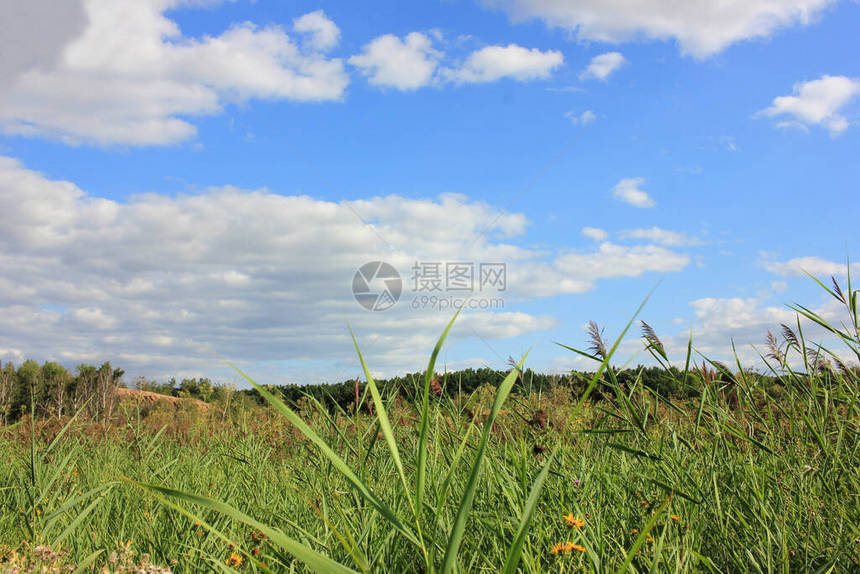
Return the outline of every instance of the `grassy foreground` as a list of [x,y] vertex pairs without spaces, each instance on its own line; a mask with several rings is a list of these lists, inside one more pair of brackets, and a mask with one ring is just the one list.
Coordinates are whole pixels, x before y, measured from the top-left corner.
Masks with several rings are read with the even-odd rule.
[[[218,423],[201,413],[183,413],[167,424],[126,414],[119,425],[91,425],[78,420],[34,425],[26,420],[2,431],[0,442],[0,571],[241,572],[844,572],[860,569],[860,375],[838,357],[860,355],[857,292],[830,291],[844,303],[848,321],[836,328],[802,306],[797,312],[830,330],[844,345],[838,353],[806,342],[800,329],[786,327],[763,354],[773,380],[697,357],[691,345],[685,357],[670,357],[686,367],[665,372],[693,396],[680,400],[661,396],[637,382],[620,384],[609,364],[617,345],[605,345],[598,334],[586,354],[595,360],[595,375],[576,390],[560,386],[540,395],[510,392],[529,383],[518,378],[523,361],[502,382],[451,400],[437,388],[458,382],[434,375],[435,357],[448,331],[441,337],[419,386],[418,403],[380,395],[369,374],[362,410],[330,414],[310,400],[292,410],[260,386],[271,406],[242,420]],[[661,341],[647,328],[643,340],[655,359],[669,365]]]

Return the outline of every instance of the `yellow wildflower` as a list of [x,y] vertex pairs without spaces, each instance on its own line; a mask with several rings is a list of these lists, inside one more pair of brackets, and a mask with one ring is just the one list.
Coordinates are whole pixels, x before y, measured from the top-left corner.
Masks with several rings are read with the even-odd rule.
[[572,512],[564,517],[566,522],[568,526],[573,526],[577,528],[581,528],[585,525],[585,521],[582,519],[574,516]]
[[241,566],[243,562],[243,557],[235,552],[232,552],[228,558],[224,561],[227,565],[235,568]]

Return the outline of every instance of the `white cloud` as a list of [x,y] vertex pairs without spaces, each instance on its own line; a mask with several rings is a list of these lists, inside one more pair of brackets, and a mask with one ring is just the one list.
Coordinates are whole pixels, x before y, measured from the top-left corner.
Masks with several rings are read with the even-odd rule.
[[[507,303],[503,310],[467,313],[451,339],[516,337],[554,327],[554,317],[525,313],[509,308],[516,301],[591,290],[601,280],[683,270],[689,257],[655,245],[622,246],[609,243],[575,253],[527,249],[510,241],[526,232],[528,219],[459,195],[445,194],[435,199],[408,199],[394,195],[335,203],[306,196],[283,196],[264,189],[249,191],[226,186],[172,197],[149,193],[133,197],[122,203],[92,196],[69,182],[51,180],[10,158],[0,157],[0,213],[5,214],[0,233],[0,346],[38,359],[53,358],[69,362],[111,359],[130,371],[156,376],[217,370],[221,357],[250,361],[334,361],[349,374],[323,373],[329,380],[354,376],[357,367],[345,323],[352,323],[375,367],[390,373],[417,369],[415,352],[431,348],[451,313],[410,309],[412,265],[417,261],[507,262],[507,291],[500,294]],[[400,270],[406,291],[400,303],[385,313],[368,313],[355,302],[351,290],[353,274],[361,264],[384,259]],[[316,375],[302,373],[304,381]]]
[[579,76],[581,80],[595,79],[606,81],[608,77],[626,63],[626,60],[620,52],[609,52],[593,57],[588,66]]
[[572,111],[565,113],[565,117],[569,119],[574,125],[579,125],[584,126],[588,125],[592,123],[596,120],[597,116],[590,110],[586,110],[583,112],[578,114]]
[[608,233],[604,230],[600,228],[592,227],[584,227],[581,231],[582,234],[587,237],[596,241],[605,241],[608,237]]
[[[659,322],[648,317],[648,306],[641,317],[655,327],[672,363],[681,368],[685,363],[688,341],[692,333],[693,359],[698,365],[703,362],[701,354],[709,359],[725,362],[732,371],[736,369],[735,354],[744,368],[750,367],[760,370],[767,370],[759,353],[766,353],[764,344],[768,329],[780,339],[781,323],[794,327],[798,318],[795,312],[785,305],[772,305],[763,297],[742,298],[738,297],[722,298],[707,297],[689,301],[688,306],[691,314],[685,317],[678,317],[668,322],[673,326],[680,326],[680,331],[669,328],[663,333]],[[856,364],[856,358],[843,344],[822,328],[801,317],[802,330],[811,349],[818,343],[822,343],[832,350],[847,364]],[[638,334],[630,333],[619,348],[619,361],[638,355],[634,362],[648,361],[648,355],[643,349],[643,344]],[[844,319],[845,307],[828,297],[824,304],[808,306],[826,320],[837,325]],[[791,352],[788,363],[794,368],[803,368],[802,359],[797,353]]]
[[384,35],[376,38],[362,48],[362,52],[348,59],[349,63],[359,68],[372,85],[395,88],[404,91],[414,90],[431,84],[442,53],[433,48],[431,39],[422,33],[412,32],[402,40],[391,34]]
[[[56,2],[55,0],[29,0],[25,2],[0,2],[0,90],[4,89],[17,78],[19,74],[38,66],[51,66],[56,64],[65,45],[83,32],[87,22],[87,17],[81,2],[71,1]],[[40,31],[38,38],[34,38],[34,30]]]
[[340,39],[340,30],[334,22],[327,18],[323,10],[317,10],[317,11],[306,14],[294,20],[294,24],[293,29],[297,32],[311,34],[310,46],[320,51],[327,51],[337,46]]
[[849,126],[849,121],[839,112],[860,95],[860,80],[841,76],[823,75],[820,79],[794,84],[793,95],[776,97],[771,106],[758,113],[770,117],[787,117],[791,119],[780,121],[777,125],[781,127],[799,127],[804,129],[808,126],[819,125],[829,130],[831,136],[836,137]]
[[598,280],[626,277],[638,277],[651,272],[677,272],[686,268],[690,261],[689,257],[662,247],[653,245],[623,246],[607,242],[601,242],[597,250],[578,253],[568,253],[559,256],[549,263],[520,262],[508,273],[512,284],[520,284],[524,292],[533,296],[549,296],[557,294],[571,294],[584,293],[593,289]]
[[580,40],[618,43],[640,39],[677,40],[682,50],[698,58],[708,57],[739,41],[769,37],[778,30],[797,24],[806,24],[835,0],[734,0],[719,2],[711,0],[689,0],[681,2],[670,0],[484,0],[485,4],[506,10],[515,20],[540,19],[548,26],[572,30]]
[[682,270],[689,262],[689,258],[685,255],[673,252],[658,246],[649,245],[628,247],[605,242],[600,245],[598,252],[583,254],[568,254],[560,256],[555,263],[556,268],[584,278],[595,279],[617,277],[635,277],[647,272],[672,272]]
[[845,276],[847,271],[847,267],[846,263],[837,263],[815,256],[807,256],[794,258],[784,262],[776,261],[768,257],[763,258],[762,265],[765,269],[773,273],[784,276],[805,276],[804,270],[816,277],[841,276]]
[[627,178],[623,179],[613,187],[613,196],[617,199],[636,207],[643,208],[652,207],[657,204],[649,194],[639,189],[644,183],[644,178],[638,177],[634,178]]
[[89,327],[97,329],[108,329],[116,325],[116,320],[112,317],[108,315],[101,309],[94,307],[86,307],[73,310],[70,314],[71,317]]
[[701,244],[700,240],[690,237],[684,233],[667,230],[656,226],[649,228],[639,228],[622,231],[619,236],[623,239],[642,239],[665,246],[677,247],[697,245]]
[[[764,344],[768,329],[780,339],[781,324],[785,324],[796,330],[797,314],[787,306],[768,305],[765,300],[756,298],[704,298],[689,302],[695,316],[692,321],[694,349],[712,358],[723,360],[734,367],[734,355],[736,351],[742,365],[764,368],[759,352],[766,353]],[[825,330],[805,318],[801,318],[802,331],[810,348],[815,348],[816,343],[824,344],[847,363],[851,363],[851,353]],[[843,319],[845,307],[829,298],[824,304],[809,306],[827,321],[837,325]],[[683,361],[689,331],[664,339],[677,361]],[[796,353],[791,354],[789,362],[795,368],[802,368],[802,358]]]
[[703,298],[689,302],[697,320],[702,325],[703,329],[712,331],[716,329],[721,331],[730,330],[747,329],[751,327],[775,326],[781,323],[790,323],[794,317],[794,313],[787,308],[774,306],[762,307],[759,300],[754,298]]
[[512,43],[505,46],[489,46],[472,52],[463,64],[458,69],[446,69],[445,74],[448,79],[462,83],[476,83],[493,82],[505,78],[509,78],[521,81],[527,81],[548,78],[555,69],[563,65],[564,59],[561,52],[552,50],[542,51],[536,48],[528,49]]
[[164,0],[87,0],[82,3],[85,25],[70,17],[68,30],[56,32],[63,41],[47,54],[28,48],[44,40],[45,32],[38,17],[21,20],[24,47],[15,47],[32,56],[10,64],[13,75],[0,84],[0,131],[11,134],[54,137],[70,143],[141,145],[171,144],[194,137],[196,129],[190,117],[219,113],[225,104],[257,98],[296,101],[339,101],[349,81],[340,60],[327,58],[322,52],[336,43],[336,26],[319,11],[298,19],[295,24],[308,41],[297,45],[280,27],[273,25],[261,28],[247,22],[233,25],[218,36],[188,37],[164,12],[180,7],[181,3]]
[[378,37],[363,47],[361,53],[350,58],[349,63],[360,69],[372,85],[395,88],[404,91],[410,91],[430,85],[450,82],[458,84],[495,82],[507,78],[519,81],[528,81],[548,78],[554,70],[563,64],[564,59],[561,52],[530,49],[513,44],[505,46],[488,46],[470,53],[463,63],[456,67],[441,67],[445,54],[433,47],[433,40],[423,33],[412,32],[402,40],[390,34]]

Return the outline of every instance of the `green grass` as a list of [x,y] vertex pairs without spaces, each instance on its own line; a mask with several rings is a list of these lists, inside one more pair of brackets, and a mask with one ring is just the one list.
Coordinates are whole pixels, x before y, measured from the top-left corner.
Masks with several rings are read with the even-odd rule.
[[[47,423],[33,430],[28,420],[3,431],[0,447],[0,558],[9,572],[11,550],[30,558],[39,544],[68,552],[56,562],[103,566],[130,541],[132,550],[175,572],[518,572],[842,572],[857,569],[860,558],[860,380],[855,370],[812,366],[799,372],[788,367],[792,359],[814,363],[837,352],[807,343],[799,332],[794,343],[789,335],[768,363],[779,383],[764,389],[761,379],[717,363],[694,370],[695,347],[689,346],[686,357],[669,357],[687,367],[677,375],[679,384],[696,389],[698,398],[669,400],[636,383],[621,386],[609,364],[618,344],[594,358],[596,375],[586,386],[612,398],[598,402],[563,386],[538,395],[512,394],[522,362],[495,388],[482,389],[462,401],[432,396],[430,376],[415,382],[420,400],[412,403],[379,394],[359,350],[369,384],[362,400],[373,404],[373,414],[327,413],[311,400],[296,412],[260,386],[270,405],[242,420],[216,424],[202,416],[186,425],[160,425],[130,416],[127,427],[103,427],[72,419],[65,428]],[[850,354],[860,351],[856,297],[850,289],[844,301],[849,321],[832,329]],[[552,554],[551,546],[568,541],[583,549]],[[528,424],[538,410],[545,411],[550,426]],[[582,529],[565,524],[568,512],[586,521]],[[647,341],[657,359],[667,360],[661,344]],[[448,332],[447,328],[430,358],[429,373]],[[814,321],[823,320],[805,307],[797,310]]]

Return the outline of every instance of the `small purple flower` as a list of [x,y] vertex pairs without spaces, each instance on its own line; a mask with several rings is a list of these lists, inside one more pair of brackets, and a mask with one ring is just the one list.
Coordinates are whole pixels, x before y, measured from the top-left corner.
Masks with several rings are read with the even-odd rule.
[[573,482],[574,487],[579,487],[581,483],[580,479],[574,479]]

